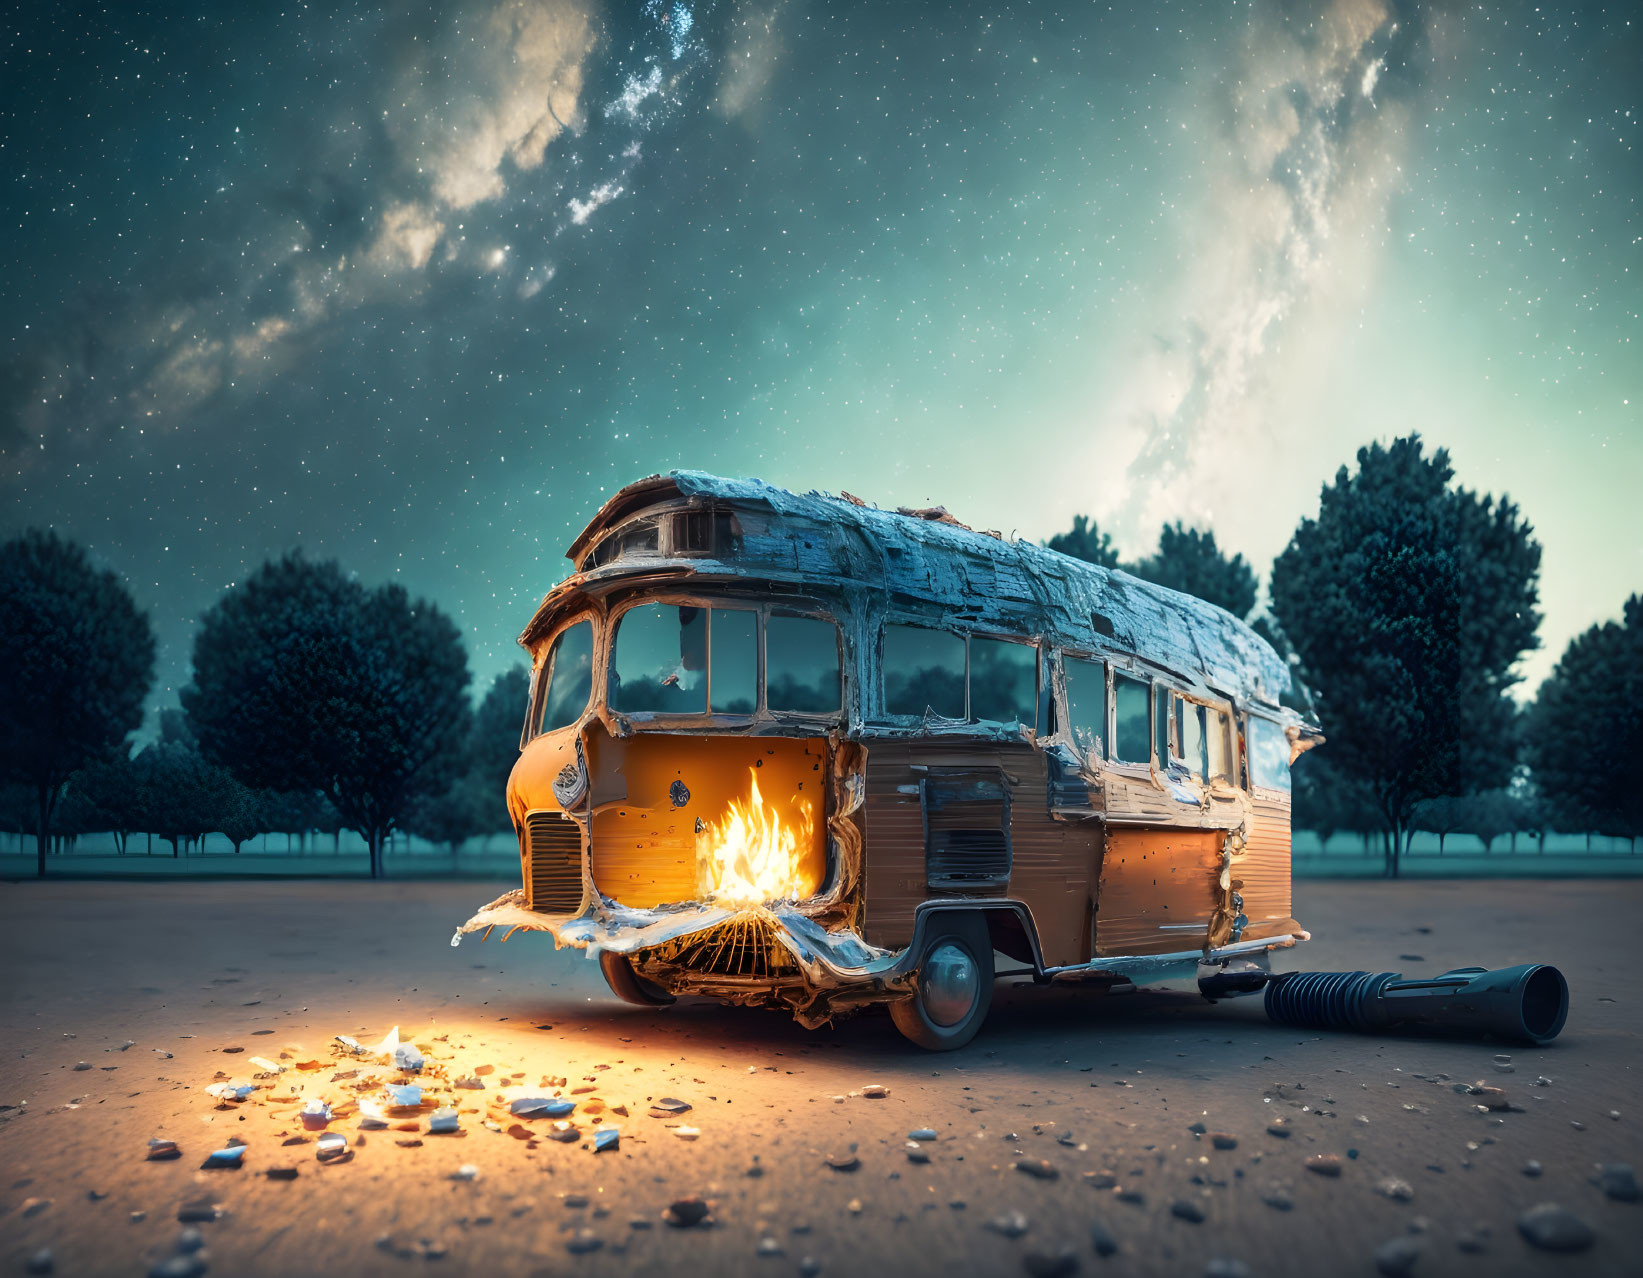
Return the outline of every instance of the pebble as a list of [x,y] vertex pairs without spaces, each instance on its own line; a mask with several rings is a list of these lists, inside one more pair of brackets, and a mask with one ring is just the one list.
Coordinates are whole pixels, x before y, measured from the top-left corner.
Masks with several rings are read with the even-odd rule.
[[1023,1258],[1024,1267],[1031,1278],[1069,1278],[1080,1268],[1078,1255],[1070,1248],[1064,1248],[1055,1252],[1029,1250]]
[[1082,1179],[1096,1189],[1111,1189],[1117,1184],[1116,1174],[1108,1170],[1086,1172],[1082,1174]]
[[1236,1149],[1238,1144],[1237,1138],[1231,1134],[1223,1132],[1214,1132],[1209,1134],[1213,1149],[1225,1151]]
[[148,1269],[148,1278],[197,1278],[207,1272],[207,1264],[201,1255],[197,1253],[186,1255],[175,1255],[162,1259]]
[[1038,1159],[1020,1159],[1015,1164],[1016,1169],[1036,1179],[1045,1180],[1056,1180],[1059,1176],[1059,1171],[1055,1166],[1046,1160]]
[[1377,1271],[1386,1278],[1403,1278],[1411,1272],[1421,1253],[1420,1245],[1412,1238],[1401,1236],[1386,1241],[1375,1250],[1374,1259]]
[[1412,1186],[1407,1182],[1397,1177],[1389,1176],[1378,1181],[1375,1187],[1377,1193],[1393,1201],[1406,1202],[1412,1200],[1414,1193]]
[[1545,1202],[1530,1208],[1518,1216],[1517,1229],[1529,1243],[1544,1250],[1560,1252],[1572,1252],[1585,1250],[1593,1244],[1596,1236],[1590,1226],[1575,1214],[1555,1203]]
[[267,1179],[278,1181],[291,1181],[297,1179],[299,1174],[298,1168],[293,1166],[287,1167],[271,1167],[265,1170],[264,1174]]
[[928,1153],[917,1142],[909,1141],[905,1147],[907,1159],[911,1163],[919,1165],[929,1164],[930,1159]]
[[1274,1187],[1262,1194],[1262,1202],[1275,1210],[1288,1211],[1293,1208],[1294,1202],[1289,1192],[1281,1187]]
[[196,1228],[189,1226],[180,1231],[174,1249],[179,1253],[186,1254],[199,1251],[205,1246],[205,1240],[203,1234]]
[[1341,1175],[1342,1163],[1339,1155],[1333,1154],[1319,1154],[1306,1158],[1304,1165],[1307,1170],[1322,1176],[1337,1178]]
[[464,1164],[451,1174],[450,1178],[455,1181],[470,1182],[478,1179],[480,1173],[477,1167],[471,1164]]
[[1537,1160],[1532,1159],[1527,1161],[1521,1170],[1526,1177],[1535,1178],[1539,1177],[1543,1171],[1543,1165]]
[[1282,1139],[1287,1139],[1291,1135],[1289,1128],[1283,1122],[1275,1121],[1266,1127],[1267,1134]]
[[707,1218],[709,1213],[709,1204],[698,1196],[676,1200],[664,1211],[663,1218],[666,1223],[677,1228],[688,1228],[699,1224]]
[[1097,1254],[1102,1257],[1109,1257],[1115,1254],[1119,1249],[1119,1245],[1115,1237],[1099,1222],[1092,1222],[1090,1226],[1090,1232],[1092,1244]]
[[806,1256],[799,1261],[798,1272],[802,1278],[815,1278],[821,1271],[822,1266],[818,1260],[813,1257]]
[[985,1223],[986,1228],[1007,1238],[1017,1238],[1028,1232],[1029,1224],[1027,1218],[1019,1211],[1011,1211],[990,1218]]
[[780,1257],[785,1255],[785,1250],[776,1238],[767,1236],[761,1239],[756,1246],[756,1254],[763,1257]]
[[908,1140],[923,1142],[930,1142],[938,1139],[937,1134],[933,1129],[925,1128],[913,1129],[908,1134]]
[[680,1125],[671,1129],[674,1136],[679,1139],[692,1142],[700,1137],[700,1130],[696,1127],[685,1125]]
[[54,1255],[49,1247],[43,1247],[30,1254],[26,1263],[26,1273],[33,1275],[48,1275],[53,1273],[55,1269],[55,1262]]
[[1207,1262],[1204,1272],[1204,1278],[1251,1278],[1252,1272],[1247,1263],[1235,1258],[1213,1258]]
[[215,1221],[220,1218],[222,1211],[220,1204],[208,1198],[189,1200],[180,1205],[176,1217],[179,1223],[198,1223]]
[[19,1210],[20,1215],[26,1218],[36,1216],[51,1206],[53,1200],[49,1198],[37,1197],[28,1197],[23,1202]]
[[575,1255],[588,1254],[598,1250],[603,1246],[603,1240],[590,1229],[585,1228],[576,1231],[568,1238],[565,1244],[567,1251]]
[[1480,1254],[1487,1250],[1487,1239],[1490,1232],[1486,1226],[1479,1226],[1468,1229],[1463,1229],[1456,1234],[1456,1246],[1462,1253],[1473,1255]]
[[891,1091],[887,1086],[880,1084],[868,1084],[861,1089],[861,1094],[864,1098],[879,1099],[888,1097]]
[[1643,1196],[1633,1167],[1625,1163],[1601,1164],[1593,1181],[1608,1197],[1617,1201],[1636,1202]]
[[1201,1205],[1191,1199],[1182,1199],[1172,1202],[1170,1212],[1173,1217],[1192,1223],[1202,1223],[1205,1218],[1205,1214]]
[[853,1153],[846,1154],[829,1154],[825,1160],[828,1167],[839,1172],[854,1172],[860,1168],[860,1159]]

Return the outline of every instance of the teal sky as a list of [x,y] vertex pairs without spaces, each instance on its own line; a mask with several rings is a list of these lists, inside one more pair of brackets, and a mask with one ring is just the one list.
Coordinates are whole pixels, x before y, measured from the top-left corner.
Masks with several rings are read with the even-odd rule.
[[586,2],[435,6],[408,20],[362,7],[290,18],[274,9],[71,20],[46,9],[11,29],[2,74],[6,220],[15,246],[3,268],[5,530],[49,522],[128,577],[162,634],[162,701],[185,679],[192,624],[225,586],[291,545],[430,596],[462,621],[480,678],[503,669],[536,601],[566,570],[562,549],[607,495],[633,478],[682,465],[855,494],[884,505],[942,503],[968,523],[1041,540],[1090,512],[1130,556],[1148,550],[1165,518],[1200,524],[1265,572],[1326,481],[1365,442],[1415,430],[1451,451],[1460,483],[1518,501],[1543,541],[1544,648],[1523,663],[1532,688],[1572,637],[1643,587],[1640,301],[1639,26],[1629,6],[1252,5],[931,7],[657,3],[619,12]]

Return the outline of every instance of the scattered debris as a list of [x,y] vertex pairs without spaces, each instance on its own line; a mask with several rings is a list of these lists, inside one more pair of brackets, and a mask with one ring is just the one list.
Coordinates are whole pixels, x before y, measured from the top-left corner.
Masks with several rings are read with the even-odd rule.
[[890,1092],[888,1087],[880,1084],[868,1084],[861,1089],[861,1094],[864,1098],[877,1099],[889,1097]]
[[1421,1247],[1416,1240],[1407,1236],[1399,1236],[1386,1241],[1374,1251],[1374,1259],[1377,1271],[1386,1278],[1403,1278],[1411,1272],[1421,1253]]
[[689,1197],[676,1200],[663,1211],[663,1218],[666,1223],[677,1228],[687,1228],[701,1224],[709,1218],[710,1206],[705,1200],[698,1197]]
[[433,1134],[452,1134],[460,1131],[460,1126],[458,1112],[453,1108],[446,1107],[435,1110],[430,1116],[428,1123],[428,1133]]
[[671,1129],[673,1135],[679,1139],[687,1141],[695,1141],[700,1136],[700,1130],[694,1126],[680,1125]]
[[1610,1199],[1626,1202],[1637,1202],[1643,1194],[1632,1166],[1622,1163],[1601,1165],[1592,1180]]
[[1029,1228],[1029,1222],[1022,1212],[1014,1210],[989,1218],[984,1227],[1007,1238],[1016,1238],[1025,1234]]
[[1304,1165],[1307,1170],[1325,1177],[1338,1178],[1342,1171],[1342,1161],[1339,1155],[1330,1153],[1313,1155],[1306,1159]]
[[1377,1193],[1394,1201],[1406,1202],[1412,1200],[1414,1193],[1412,1186],[1406,1181],[1394,1176],[1389,1176],[1378,1181],[1375,1187]]
[[620,1133],[620,1128],[603,1128],[594,1134],[594,1152],[597,1153],[619,1149]]
[[1031,1278],[1069,1278],[1079,1270],[1079,1257],[1072,1248],[1066,1247],[1054,1252],[1029,1250],[1023,1258],[1024,1267]]
[[853,1151],[845,1154],[830,1154],[825,1158],[826,1165],[833,1170],[839,1172],[856,1172],[861,1165],[859,1158]]
[[1090,1226],[1090,1234],[1093,1247],[1097,1254],[1104,1258],[1114,1255],[1119,1249],[1119,1243],[1101,1222],[1092,1222]]
[[451,1174],[450,1179],[462,1182],[470,1182],[476,1180],[479,1176],[479,1169],[473,1164],[464,1164]]
[[346,1137],[340,1133],[327,1132],[319,1137],[316,1143],[316,1158],[323,1163],[339,1163],[349,1161],[353,1156],[353,1151],[348,1148]]
[[151,1138],[148,1143],[146,1161],[166,1161],[180,1158],[181,1151],[175,1142],[169,1139]]
[[1555,1203],[1543,1202],[1525,1211],[1518,1217],[1517,1227],[1521,1235],[1531,1244],[1544,1250],[1559,1252],[1576,1252],[1589,1248],[1595,1240],[1595,1233],[1586,1222],[1567,1209]]
[[201,1165],[201,1169],[226,1169],[237,1170],[241,1168],[246,1148],[245,1144],[231,1144],[227,1147],[211,1152]]

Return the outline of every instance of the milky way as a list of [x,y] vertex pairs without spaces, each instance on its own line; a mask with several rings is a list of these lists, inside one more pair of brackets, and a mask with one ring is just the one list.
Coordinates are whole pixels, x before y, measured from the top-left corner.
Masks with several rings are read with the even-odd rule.
[[1451,447],[1463,481],[1519,500],[1546,542],[1546,666],[1565,641],[1643,583],[1643,537],[1630,494],[1643,467],[1639,369],[1639,28],[1626,7],[1422,6],[1363,0],[1274,5],[954,6],[495,0],[414,8],[207,6],[91,16],[45,4],[10,16],[0,84],[4,153],[3,530],[52,523],[129,579],[162,635],[160,704],[185,680],[192,627],[211,600],[268,556],[299,545],[373,581],[395,577],[459,617],[481,679],[518,658],[511,639],[564,566],[562,547],[616,485],[679,464],[859,493],[885,504],[941,501],[972,522],[1043,538],[1087,510],[1139,554],[1166,517],[1198,522],[1263,566],[1359,443],[1414,428]]

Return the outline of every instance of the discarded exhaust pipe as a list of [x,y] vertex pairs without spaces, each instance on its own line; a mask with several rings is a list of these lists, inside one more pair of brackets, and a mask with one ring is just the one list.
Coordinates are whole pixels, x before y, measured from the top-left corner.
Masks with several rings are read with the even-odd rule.
[[1485,1034],[1520,1043],[1543,1044],[1556,1038],[1564,1026],[1568,1008],[1567,980],[1554,966],[1526,964],[1492,971],[1477,967],[1455,969],[1428,980],[1402,980],[1401,973],[1335,972],[1298,972],[1272,975],[1266,986],[1264,1002],[1267,1015],[1276,1022],[1306,1028],[1329,1028],[1371,1033],[1406,1027]]

